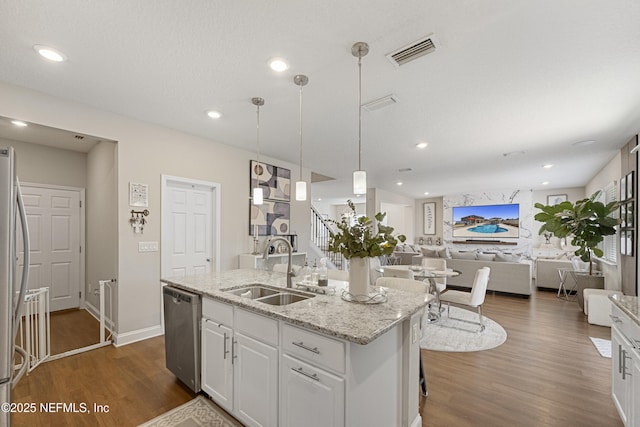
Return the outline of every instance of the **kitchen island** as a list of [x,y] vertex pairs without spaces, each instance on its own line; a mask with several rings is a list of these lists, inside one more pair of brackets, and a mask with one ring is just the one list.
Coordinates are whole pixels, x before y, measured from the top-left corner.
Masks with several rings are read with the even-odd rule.
[[362,425],[375,426],[421,426],[418,401],[420,319],[425,307],[432,297],[388,289],[386,302],[378,304],[359,304],[342,300],[339,289],[335,295],[311,294],[287,289],[293,293],[313,297],[286,305],[270,305],[232,292],[258,284],[286,289],[286,274],[247,269],[180,278],[161,279],[163,283],[202,295],[202,388],[215,401],[246,425],[293,426],[297,425],[340,426]]

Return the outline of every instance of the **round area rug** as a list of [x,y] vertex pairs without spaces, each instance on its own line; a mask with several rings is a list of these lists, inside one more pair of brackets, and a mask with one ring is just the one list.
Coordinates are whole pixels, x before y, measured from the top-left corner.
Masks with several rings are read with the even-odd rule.
[[443,305],[444,310],[439,321],[435,323],[428,323],[424,316],[422,326],[422,337],[420,343],[422,349],[453,352],[468,352],[492,349],[504,343],[507,338],[507,334],[503,327],[496,322],[484,316],[485,331],[481,333],[479,332],[478,316],[477,312],[451,306],[449,318],[444,304]]

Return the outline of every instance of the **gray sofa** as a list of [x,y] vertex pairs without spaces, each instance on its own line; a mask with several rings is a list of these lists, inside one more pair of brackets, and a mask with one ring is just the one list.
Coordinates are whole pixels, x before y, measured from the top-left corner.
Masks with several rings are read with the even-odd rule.
[[560,282],[559,269],[572,269],[571,261],[567,259],[562,260],[558,259],[545,259],[539,258],[536,260],[535,281],[535,286],[538,288],[558,289]]
[[524,262],[510,262],[490,261],[463,259],[447,259],[447,268],[462,272],[459,276],[447,278],[447,285],[471,288],[476,272],[479,268],[486,267],[490,267],[490,278],[487,290],[521,295],[527,298],[531,295],[532,286],[531,284],[532,272],[531,264]]

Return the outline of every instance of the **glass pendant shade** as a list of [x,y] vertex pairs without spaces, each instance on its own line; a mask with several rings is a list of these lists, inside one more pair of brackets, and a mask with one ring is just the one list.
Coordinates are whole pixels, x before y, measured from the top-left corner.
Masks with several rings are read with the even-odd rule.
[[254,205],[261,205],[264,203],[263,196],[263,192],[262,188],[253,188],[252,193],[252,200]]
[[297,181],[296,184],[296,195],[295,197],[296,201],[305,201],[307,198],[307,189],[306,182],[304,181]]
[[362,195],[366,194],[367,189],[366,176],[366,171],[361,170],[353,171],[353,191],[354,195]]

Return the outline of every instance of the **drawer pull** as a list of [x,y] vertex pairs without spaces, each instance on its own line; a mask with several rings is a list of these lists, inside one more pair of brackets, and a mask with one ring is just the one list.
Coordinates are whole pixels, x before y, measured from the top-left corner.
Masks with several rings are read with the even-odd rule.
[[623,321],[617,316],[610,315],[610,317],[613,321],[615,323],[623,323]]
[[302,367],[298,367],[300,368],[292,368],[292,370],[307,377],[312,379],[316,381],[320,381],[320,380],[317,375],[318,374],[311,374],[304,371]]
[[229,352],[229,351],[227,348],[227,342],[229,338],[229,335],[228,337],[226,332],[224,333],[223,348],[223,359],[226,360],[226,357]]
[[316,354],[320,354],[320,353],[317,347],[312,347],[314,348],[305,345],[301,340],[301,342],[297,342],[293,341],[292,344],[299,347]]

